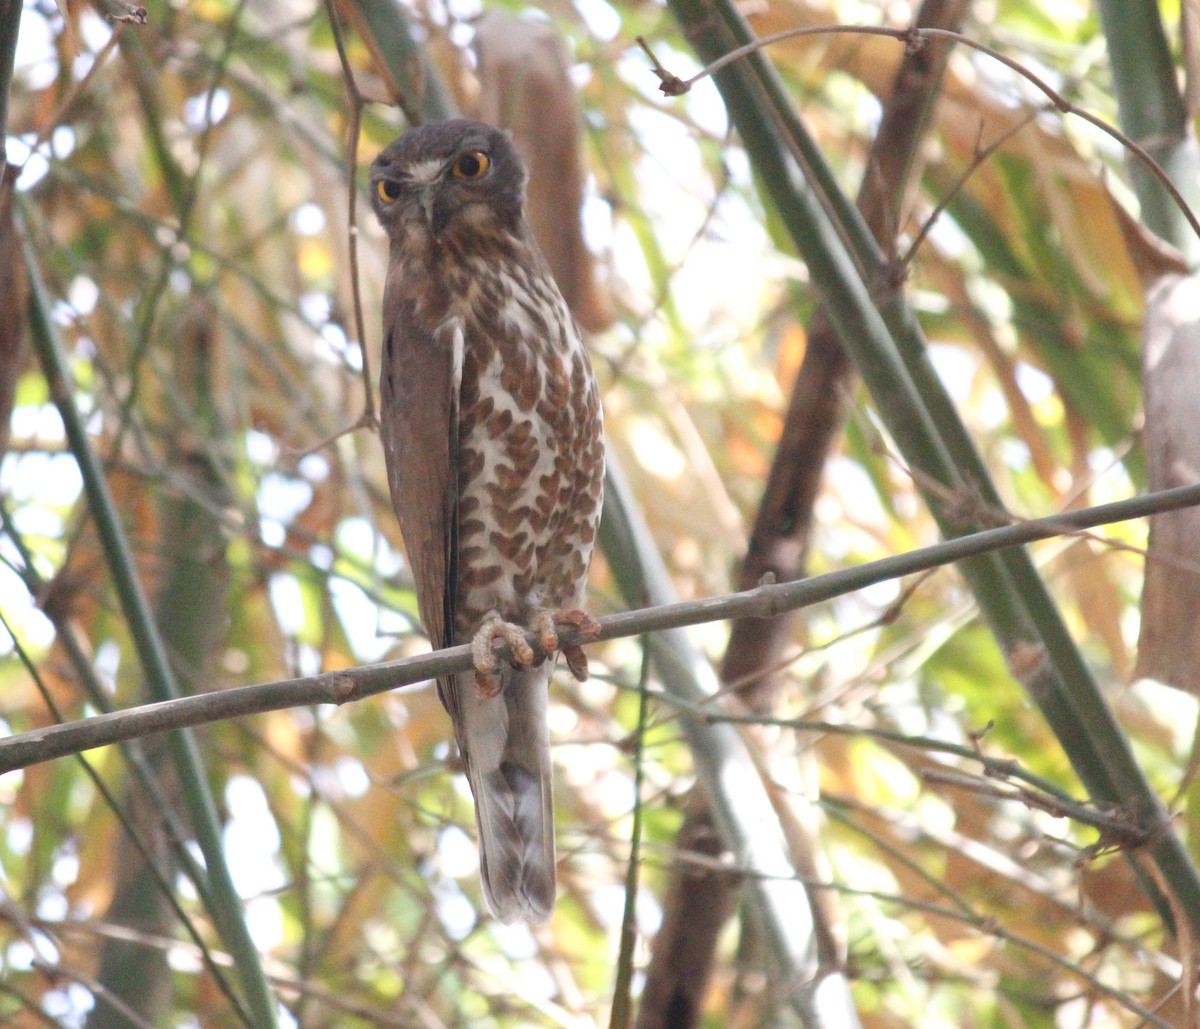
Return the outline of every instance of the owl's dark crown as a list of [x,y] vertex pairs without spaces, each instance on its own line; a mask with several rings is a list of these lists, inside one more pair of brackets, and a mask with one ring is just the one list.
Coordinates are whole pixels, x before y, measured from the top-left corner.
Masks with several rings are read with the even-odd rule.
[[483,229],[489,220],[499,229],[520,233],[526,174],[515,148],[506,132],[480,122],[456,119],[427,123],[412,129],[384,149],[371,164],[371,199],[378,218],[394,239],[423,223],[436,239],[454,225]]

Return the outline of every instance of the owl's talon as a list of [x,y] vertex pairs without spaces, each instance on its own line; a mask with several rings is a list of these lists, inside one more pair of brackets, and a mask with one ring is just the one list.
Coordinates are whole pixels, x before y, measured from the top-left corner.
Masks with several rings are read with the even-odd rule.
[[593,641],[600,635],[602,628],[598,622],[584,611],[579,609],[553,612],[553,619],[556,625],[567,625],[576,629],[580,637],[579,642],[584,643]]
[[540,647],[547,654],[551,654],[558,650],[559,644],[555,620],[555,613],[543,610],[536,613],[532,621],[531,627],[534,632],[538,634]]
[[471,641],[472,656],[476,673],[476,685],[481,697],[487,699],[493,697],[500,691],[501,683],[497,675],[498,661],[493,642],[499,639],[508,645],[510,662],[515,666],[533,666],[537,657],[525,637],[525,630],[516,624],[505,621],[495,614],[485,620]]
[[[541,622],[549,622],[554,638],[554,647],[546,650],[558,649],[562,654],[573,677],[580,682],[586,681],[589,675],[587,659],[579,643],[592,641],[601,633],[601,627],[598,622],[581,609],[571,609],[552,612],[541,612],[534,623],[539,632],[543,631]],[[575,628],[580,638],[578,642],[565,647],[558,646],[557,626],[567,626]]]
[[587,657],[580,645],[572,645],[561,649],[562,654],[573,677],[579,682],[585,682],[589,676],[589,671]]
[[559,611],[538,611],[529,626],[537,635],[542,654],[536,653],[526,639],[526,629],[495,614],[485,619],[471,641],[476,687],[482,698],[489,699],[497,695],[502,687],[497,673],[499,661],[493,645],[496,640],[502,640],[509,647],[509,659],[514,667],[530,667],[557,651],[562,654],[573,677],[580,682],[588,679],[588,662],[579,642],[564,647],[560,646],[558,627],[566,625],[575,629],[582,643],[596,639],[601,630],[600,624],[580,609]]

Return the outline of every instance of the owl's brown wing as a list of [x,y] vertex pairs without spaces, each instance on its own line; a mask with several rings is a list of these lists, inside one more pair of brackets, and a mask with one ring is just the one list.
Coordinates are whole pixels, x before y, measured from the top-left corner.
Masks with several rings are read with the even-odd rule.
[[[393,505],[400,523],[416,587],[420,615],[434,649],[448,645],[453,630],[457,551],[457,466],[459,373],[454,356],[462,344],[455,338],[462,330],[447,323],[431,331],[402,316],[403,300],[385,295],[385,336],[381,375],[381,432]],[[439,682],[439,693],[457,725],[458,715],[450,692]]]

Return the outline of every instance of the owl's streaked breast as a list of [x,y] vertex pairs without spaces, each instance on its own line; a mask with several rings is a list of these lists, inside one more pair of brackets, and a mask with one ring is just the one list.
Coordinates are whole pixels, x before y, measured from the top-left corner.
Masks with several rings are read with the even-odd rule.
[[459,520],[456,628],[459,638],[467,638],[491,610],[508,619],[528,618],[535,610],[576,607],[581,603],[602,500],[603,456],[601,414],[597,389],[583,345],[562,297],[547,288],[536,256],[534,265],[506,261],[497,266],[478,261],[460,337],[463,346],[459,412]]

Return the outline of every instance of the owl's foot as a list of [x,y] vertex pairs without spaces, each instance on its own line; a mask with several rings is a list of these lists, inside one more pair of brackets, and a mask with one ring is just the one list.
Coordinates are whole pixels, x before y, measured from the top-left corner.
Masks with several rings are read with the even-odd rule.
[[[526,640],[526,629],[493,613],[486,618],[471,641],[476,687],[481,697],[489,699],[497,695],[502,687],[497,672],[499,662],[493,645],[498,639],[508,645],[510,662],[515,666],[532,666],[542,660]],[[602,630],[600,624],[580,609],[552,611],[540,611],[534,616],[530,628],[537,634],[540,647],[545,655],[561,652],[573,677],[581,682],[588,678],[588,663],[580,643],[594,640]],[[579,633],[580,641],[560,648],[558,626],[571,626]]]
[[[541,646],[548,654],[558,649],[562,654],[573,677],[580,683],[588,679],[588,662],[580,643],[594,640],[602,629],[597,621],[580,609],[555,611],[541,611],[534,618],[532,628],[538,633]],[[557,630],[559,626],[569,626],[575,628],[581,637],[580,642],[560,648]]]
[[504,621],[499,615],[493,614],[486,618],[472,640],[471,645],[475,671],[476,687],[481,697],[489,699],[497,695],[502,685],[497,675],[498,659],[492,644],[498,639],[508,644],[512,662],[517,665],[530,666],[535,663],[536,655],[525,638],[525,629],[513,623]]

